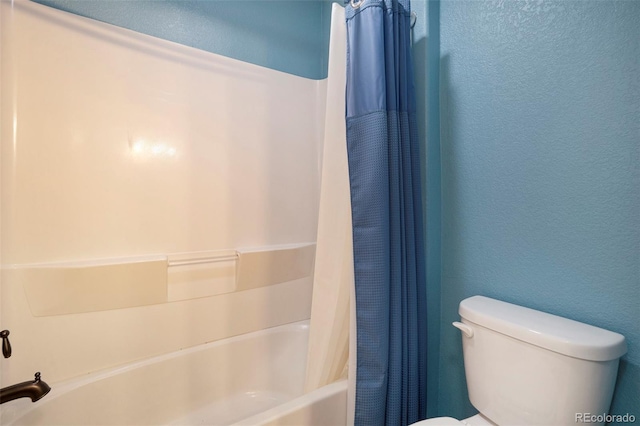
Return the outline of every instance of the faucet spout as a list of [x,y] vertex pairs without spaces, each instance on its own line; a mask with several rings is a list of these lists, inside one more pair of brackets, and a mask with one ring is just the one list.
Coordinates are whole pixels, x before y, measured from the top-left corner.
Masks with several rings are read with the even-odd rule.
[[51,389],[45,382],[40,380],[40,372],[35,373],[34,381],[28,381],[13,385],[0,389],[0,404],[20,398],[26,397],[30,398],[32,402],[36,402],[47,394]]

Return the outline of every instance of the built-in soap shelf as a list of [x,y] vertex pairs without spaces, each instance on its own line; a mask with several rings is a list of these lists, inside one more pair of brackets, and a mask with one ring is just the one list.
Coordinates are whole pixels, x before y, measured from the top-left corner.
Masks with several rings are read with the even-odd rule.
[[185,253],[145,257],[110,259],[96,261],[19,266],[11,268],[23,285],[33,316],[59,315],[126,308],[199,298],[252,289],[310,277],[313,270],[315,251],[315,243],[216,251]]

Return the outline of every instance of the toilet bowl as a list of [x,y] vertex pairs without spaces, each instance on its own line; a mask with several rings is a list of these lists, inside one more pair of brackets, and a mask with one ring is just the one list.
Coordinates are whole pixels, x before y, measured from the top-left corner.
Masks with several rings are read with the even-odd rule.
[[453,323],[462,333],[465,373],[470,401],[480,414],[461,420],[445,417],[433,418],[414,423],[415,426],[456,426],[576,425],[575,413],[608,413],[615,384],[619,360],[626,352],[625,338],[620,334],[565,318],[481,296],[475,296],[462,301],[458,309],[462,321]]

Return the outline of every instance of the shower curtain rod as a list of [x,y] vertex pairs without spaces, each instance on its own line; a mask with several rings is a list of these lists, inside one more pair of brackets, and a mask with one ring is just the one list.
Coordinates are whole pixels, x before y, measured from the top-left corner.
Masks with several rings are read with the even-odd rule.
[[[412,11],[410,15],[410,27],[412,30],[416,23],[417,19],[417,13],[413,11]],[[364,0],[350,0],[350,4],[354,9],[358,9],[362,4]]]

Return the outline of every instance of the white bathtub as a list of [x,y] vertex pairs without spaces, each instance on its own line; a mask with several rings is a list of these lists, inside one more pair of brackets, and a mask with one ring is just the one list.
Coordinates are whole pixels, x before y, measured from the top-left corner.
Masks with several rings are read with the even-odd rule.
[[318,425],[337,426],[346,424],[346,381],[337,382],[306,395],[302,395],[308,335],[308,321],[303,321],[210,343],[99,372],[61,383],[49,383],[53,390],[36,404],[25,398],[2,404],[0,423],[4,425],[228,425]]

